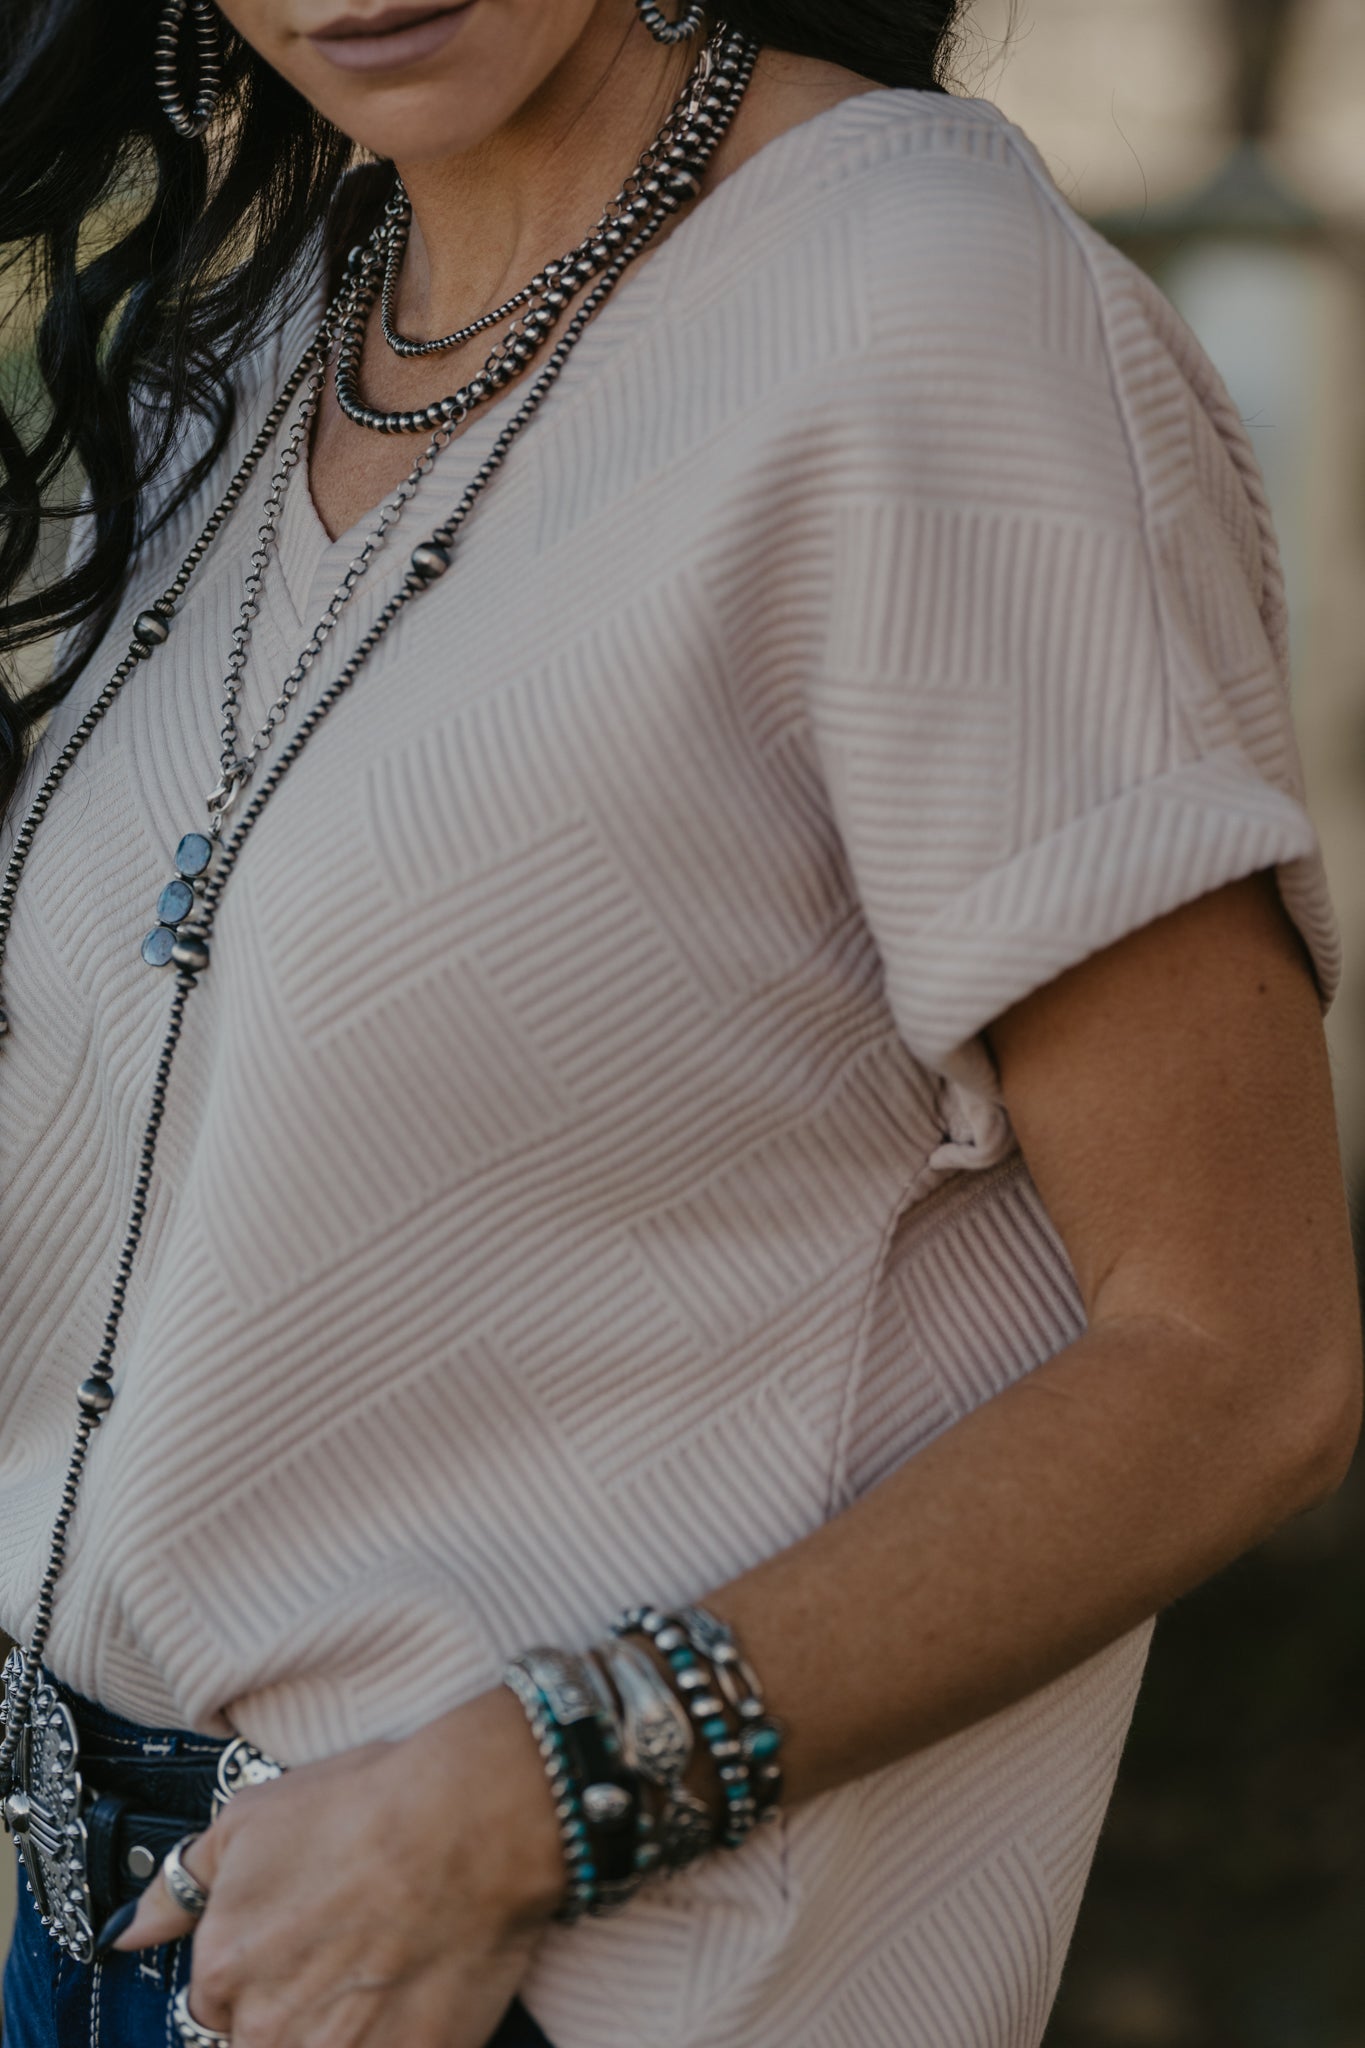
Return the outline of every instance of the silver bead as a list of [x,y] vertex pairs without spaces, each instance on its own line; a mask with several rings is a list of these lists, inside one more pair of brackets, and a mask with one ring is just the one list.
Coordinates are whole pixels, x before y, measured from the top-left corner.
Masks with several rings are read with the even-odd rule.
[[425,583],[432,583],[444,575],[451,565],[451,555],[446,549],[434,541],[428,541],[417,545],[411,556],[411,569]]
[[713,1694],[702,1692],[693,1692],[686,1695],[686,1703],[689,1710],[698,1721],[710,1720],[723,1715],[724,1711],[723,1702]]
[[197,974],[207,969],[210,961],[209,947],[203,939],[198,937],[180,938],[178,934],[171,951],[171,962],[181,970]]
[[590,1824],[596,1826],[616,1826],[627,1817],[632,1807],[631,1795],[624,1787],[610,1782],[592,1783],[585,1788],[582,1796],[584,1816]]
[[169,639],[170,629],[168,622],[156,611],[147,608],[138,614],[134,623],[134,633],[137,639],[149,647],[162,645]]
[[102,1417],[112,1405],[114,1397],[113,1389],[105,1378],[93,1375],[83,1381],[78,1391],[78,1404],[82,1412],[96,1418]]

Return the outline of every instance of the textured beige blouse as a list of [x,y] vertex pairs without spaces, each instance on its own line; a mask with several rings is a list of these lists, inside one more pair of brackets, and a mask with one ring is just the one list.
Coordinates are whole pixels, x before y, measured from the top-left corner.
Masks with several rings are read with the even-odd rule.
[[[1200,893],[1272,864],[1330,1000],[1339,953],[1287,709],[1283,586],[1255,459],[1217,376],[1166,301],[1067,207],[1026,141],[988,104],[888,89],[844,103],[775,141],[715,192],[607,306],[471,523],[454,571],[407,614],[271,802],[226,897],[209,974],[190,1005],[119,1362],[122,1392],[92,1454],[50,1652],[71,1684],[139,1720],[242,1731],[289,1762],[405,1731],[495,1681],[504,1655],[533,1639],[586,1645],[626,1599],[694,1596],[790,1544],[1083,1329],[1075,1276],[1014,1143],[980,1032],[1004,1007],[1083,957]],[[1145,1628],[1008,1713],[816,1803],[605,1922],[549,1936],[527,1998],[557,2048],[1017,2048],[1040,2040],[1145,1658]],[[12,1032],[0,1055],[1,1622],[27,1629],[83,1373],[97,1346],[171,983],[138,956],[173,849],[215,781],[222,668],[265,479],[202,570],[173,633],[90,743],[37,837],[6,965]],[[328,542],[296,473],[254,643],[246,706],[258,719],[357,545]],[[506,399],[446,454],[310,682],[321,688],[509,416]],[[146,548],[126,615],[161,588],[310,331],[311,307],[249,368],[235,450],[197,504]],[[32,783],[126,644],[126,620],[54,722]]]

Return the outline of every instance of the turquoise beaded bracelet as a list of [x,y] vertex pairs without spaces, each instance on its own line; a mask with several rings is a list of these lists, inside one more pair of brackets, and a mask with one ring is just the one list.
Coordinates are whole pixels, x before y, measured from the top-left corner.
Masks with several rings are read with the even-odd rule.
[[[776,1811],[782,1783],[779,1759],[783,1732],[779,1723],[767,1714],[759,1681],[741,1654],[730,1628],[707,1610],[690,1606],[674,1614],[648,1606],[626,1609],[611,1626],[613,1635],[644,1634],[668,1664],[675,1686],[716,1766],[724,1804],[720,1846],[737,1849],[748,1837],[759,1819]],[[739,1727],[737,1733],[726,1714],[727,1702]]]

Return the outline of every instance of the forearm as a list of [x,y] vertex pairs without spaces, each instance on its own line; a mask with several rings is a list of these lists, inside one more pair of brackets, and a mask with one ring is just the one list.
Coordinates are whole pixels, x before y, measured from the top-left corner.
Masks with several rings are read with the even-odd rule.
[[1275,1362],[1242,1358],[1174,1322],[1137,1320],[1094,1327],[1081,1339],[946,1432],[851,1508],[791,1548],[705,1598],[732,1625],[763,1679],[771,1708],[786,1724],[787,1803],[797,1803],[937,1741],[1040,1688],[1199,1583],[1331,1488],[1327,1431],[1313,1424],[1313,1397],[1300,1404],[1306,1423],[1261,1392],[1276,1376]]

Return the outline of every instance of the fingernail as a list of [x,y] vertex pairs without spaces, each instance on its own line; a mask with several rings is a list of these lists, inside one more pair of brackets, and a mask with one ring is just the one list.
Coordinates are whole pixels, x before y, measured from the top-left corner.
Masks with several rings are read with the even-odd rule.
[[94,1948],[97,1953],[104,1953],[127,1930],[136,1913],[138,1901],[134,1900],[120,1907],[106,1921],[96,1937]]

